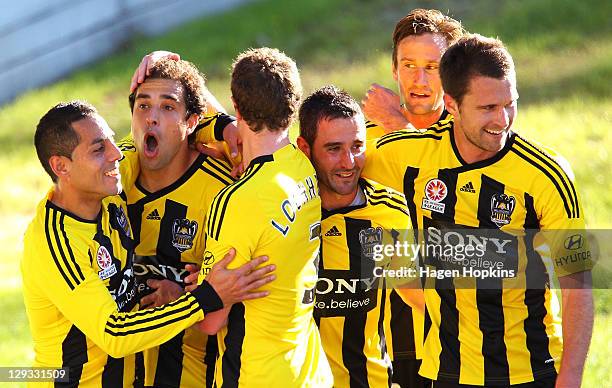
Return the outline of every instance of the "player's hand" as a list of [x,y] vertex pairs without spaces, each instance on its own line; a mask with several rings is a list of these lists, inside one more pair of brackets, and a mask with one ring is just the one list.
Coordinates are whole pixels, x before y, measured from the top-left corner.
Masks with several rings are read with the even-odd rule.
[[146,284],[155,291],[143,297],[140,301],[141,308],[151,308],[158,307],[178,299],[184,292],[181,286],[176,283],[166,279],[161,280],[149,279]]
[[199,272],[201,268],[199,265],[191,264],[186,264],[185,269],[190,273],[184,279],[185,287],[185,291],[189,292],[190,291],[194,290],[197,286]]
[[378,84],[374,83],[370,87],[363,98],[362,103],[364,115],[371,121],[381,125],[388,132],[405,128],[409,126],[409,122],[402,113],[401,109],[399,96],[393,91]]
[[150,73],[150,70],[155,63],[161,59],[168,58],[176,61],[180,60],[180,55],[176,53],[165,51],[159,50],[161,51],[154,51],[144,56],[139,65],[132,76],[130,88],[130,92],[133,92],[145,79]]
[[225,307],[246,300],[261,298],[268,295],[270,291],[254,291],[277,278],[274,274],[270,274],[275,270],[275,265],[268,265],[258,268],[258,267],[269,259],[265,256],[255,258],[238,268],[234,269],[226,268],[236,255],[235,249],[231,248],[227,254],[217,263],[213,266],[206,276],[205,279],[214,289],[222,301]]
[[223,151],[215,147],[207,145],[207,144],[200,142],[196,142],[195,146],[197,150],[201,153],[217,159],[223,159],[223,160],[227,159]]
[[225,143],[227,144],[230,152],[231,163],[233,167],[231,175],[236,178],[240,176],[244,172],[245,168],[244,162],[242,156],[242,141],[240,137],[238,128],[235,121],[227,124],[223,131],[223,135]]

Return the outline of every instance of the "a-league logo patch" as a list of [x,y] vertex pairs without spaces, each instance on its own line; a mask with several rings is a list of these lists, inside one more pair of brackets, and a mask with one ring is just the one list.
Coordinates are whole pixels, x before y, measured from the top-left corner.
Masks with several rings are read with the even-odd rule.
[[173,239],[171,244],[181,253],[187,250],[192,248],[194,239],[198,229],[198,225],[196,221],[191,221],[187,219],[175,219],[173,223],[172,230]]
[[130,235],[130,230],[128,221],[122,206],[119,206],[118,209],[117,216],[117,220],[119,225],[123,230],[128,237],[132,237]]
[[96,260],[100,270],[98,274],[101,280],[107,279],[111,277],[117,273],[117,268],[112,262],[112,258],[109,252],[104,246],[99,246],[96,256]]
[[511,216],[515,207],[516,201],[513,196],[508,196],[502,193],[497,193],[492,196],[491,201],[491,221],[500,227],[507,225],[511,222]]
[[374,252],[375,246],[382,244],[382,234],[383,232],[381,227],[377,227],[375,228],[371,227],[366,229],[362,229],[359,233],[359,240],[361,245],[362,251],[362,255],[370,259],[374,260]]
[[435,178],[429,180],[425,186],[424,192],[425,196],[422,201],[422,209],[428,210],[440,213],[444,213],[445,205],[444,203],[440,203],[446,198],[448,191],[446,185],[442,180]]

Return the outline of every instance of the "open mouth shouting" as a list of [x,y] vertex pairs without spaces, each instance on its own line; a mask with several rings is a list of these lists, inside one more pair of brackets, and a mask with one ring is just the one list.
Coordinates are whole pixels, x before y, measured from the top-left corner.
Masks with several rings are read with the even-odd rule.
[[430,97],[432,95],[428,92],[422,91],[411,91],[409,95],[410,95],[411,98],[416,99],[426,99]]
[[151,132],[147,132],[144,137],[144,155],[148,158],[152,158],[156,157],[159,152],[159,141],[155,133]]

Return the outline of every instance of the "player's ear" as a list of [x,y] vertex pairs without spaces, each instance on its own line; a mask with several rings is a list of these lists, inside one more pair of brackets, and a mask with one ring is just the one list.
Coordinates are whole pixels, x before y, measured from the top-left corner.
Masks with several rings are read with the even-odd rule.
[[71,160],[64,156],[54,155],[49,158],[49,163],[50,167],[53,172],[58,178],[65,177],[69,176],[72,164]]
[[198,114],[194,113],[190,115],[187,120],[188,131],[188,135],[192,134],[194,131],[199,121],[200,117]]
[[300,150],[310,159],[311,159],[311,150],[310,146],[306,140],[301,136],[298,136],[297,141],[297,145]]
[[238,119],[236,120],[241,120],[242,118],[236,103],[233,97],[231,97],[232,102],[235,112],[235,117]]
[[459,112],[459,108],[458,103],[454,98],[449,95],[445,93],[443,97],[445,108],[447,109],[450,114],[456,117],[457,116]]
[[392,75],[395,82],[399,82],[398,81],[397,66],[394,64],[392,64]]

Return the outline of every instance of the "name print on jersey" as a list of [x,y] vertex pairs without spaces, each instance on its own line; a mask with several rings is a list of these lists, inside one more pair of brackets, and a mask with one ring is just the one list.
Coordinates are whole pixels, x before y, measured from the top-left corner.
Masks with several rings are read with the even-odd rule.
[[305,203],[319,196],[316,177],[312,176],[305,177],[304,181],[296,182],[290,181],[283,176],[279,176],[278,178],[281,184],[287,194],[287,198],[281,202],[280,207],[285,218],[284,220],[280,221],[272,219],[271,224],[285,237],[288,233],[290,229],[290,225],[295,221],[298,212]]

